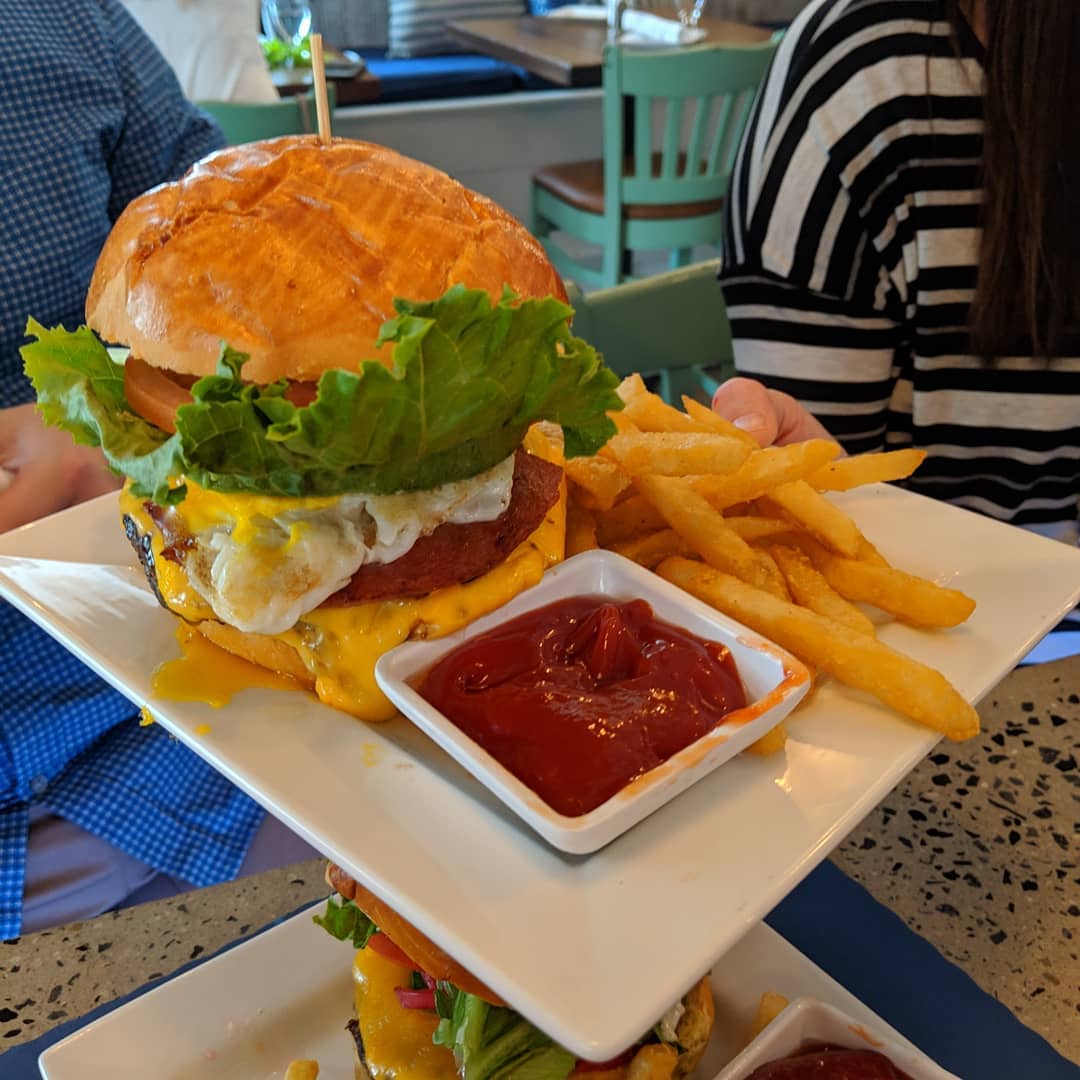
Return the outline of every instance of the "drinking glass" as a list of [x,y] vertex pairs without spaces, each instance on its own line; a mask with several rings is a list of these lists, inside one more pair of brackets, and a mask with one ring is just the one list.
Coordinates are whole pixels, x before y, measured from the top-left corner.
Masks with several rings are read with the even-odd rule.
[[310,5],[299,0],[261,0],[261,21],[264,34],[277,39],[293,47],[298,46],[311,30],[312,15]]
[[685,26],[694,27],[698,25],[706,4],[706,0],[676,0],[677,15],[680,22]]

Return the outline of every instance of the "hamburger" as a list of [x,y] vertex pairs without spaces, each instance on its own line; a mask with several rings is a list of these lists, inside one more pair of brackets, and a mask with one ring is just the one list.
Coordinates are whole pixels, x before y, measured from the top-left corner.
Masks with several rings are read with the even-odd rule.
[[[23,356],[43,416],[84,443],[101,447],[110,466],[127,479],[121,497],[122,522],[159,601],[214,644],[312,688],[322,700],[372,721],[394,712],[373,681],[379,655],[409,637],[443,635],[510,600],[564,554],[562,455],[594,453],[615,430],[605,412],[619,406],[615,377],[589,345],[571,334],[565,289],[539,243],[509,213],[435,169],[368,142],[289,137],[222,150],[132,202],[117,220],[96,264],[86,301],[86,325],[72,332],[29,322]],[[127,359],[114,361],[104,342],[123,347]]]
[[444,951],[332,862],[327,869],[327,882],[334,891],[323,915],[313,918],[324,930],[354,946],[355,1017],[347,1024],[356,1048],[356,1080],[390,1080],[400,1076],[426,1080],[486,1080],[565,1080],[569,1076],[589,1080],[679,1080],[693,1070],[705,1052],[714,1025],[714,1004],[707,977],[702,979],[636,1043],[612,1061],[601,1063],[580,1061],[529,1023]]

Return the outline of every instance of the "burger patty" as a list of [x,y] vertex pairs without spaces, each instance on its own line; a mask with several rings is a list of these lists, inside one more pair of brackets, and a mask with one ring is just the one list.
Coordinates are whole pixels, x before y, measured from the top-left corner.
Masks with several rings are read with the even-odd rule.
[[547,513],[558,499],[562,468],[523,450],[517,450],[510,503],[502,515],[488,522],[445,523],[426,536],[420,538],[406,554],[389,563],[368,563],[361,567],[346,586],[328,598],[322,606],[343,606],[384,599],[419,597],[446,586],[468,581],[485,573],[500,563],[542,523]]
[[[520,449],[516,452],[510,503],[500,516],[487,522],[445,523],[420,539],[403,556],[389,563],[365,563],[342,589],[325,600],[321,606],[345,606],[380,600],[416,598],[447,586],[467,582],[486,573],[501,562],[540,525],[558,499],[562,468]],[[181,565],[198,540],[176,528],[173,517],[156,504],[148,502],[144,505],[166,542],[161,556]],[[160,593],[150,538],[128,514],[124,516],[124,527],[159,602],[168,607]]]

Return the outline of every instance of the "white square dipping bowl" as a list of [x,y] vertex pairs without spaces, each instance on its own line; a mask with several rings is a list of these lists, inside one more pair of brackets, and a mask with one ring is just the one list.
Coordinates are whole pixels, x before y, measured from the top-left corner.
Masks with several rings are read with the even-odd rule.
[[[811,677],[804,665],[772,643],[638,565],[611,552],[595,550],[578,555],[547,572],[540,582],[491,614],[442,639],[404,643],[380,657],[375,672],[378,685],[398,709],[555,848],[577,855],[600,849],[776,726],[808,692]],[[645,599],[659,619],[729,647],[747,695],[748,705],[727,715],[715,728],[660,765],[630,783],[592,811],[574,818],[557,812],[420,695],[412,684],[445,655],[464,642],[530,611],[573,596],[597,596],[617,601]]]
[[897,1069],[913,1080],[961,1080],[940,1067],[887,1026],[869,1028],[832,1006],[810,998],[799,998],[794,1001],[718,1074],[715,1080],[746,1080],[759,1067],[791,1055],[807,1044],[827,1044],[831,1046],[876,1051],[888,1058]]

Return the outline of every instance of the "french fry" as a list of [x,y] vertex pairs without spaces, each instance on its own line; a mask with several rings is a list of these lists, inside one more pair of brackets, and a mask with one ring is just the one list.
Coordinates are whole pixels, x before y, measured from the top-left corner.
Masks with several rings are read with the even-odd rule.
[[313,1060],[303,1059],[290,1062],[284,1075],[284,1080],[317,1080],[319,1073],[319,1067],[317,1062]]
[[752,515],[725,515],[724,520],[728,527],[750,543],[774,537],[789,532],[791,527],[789,523],[777,518],[769,518]]
[[[629,434],[639,433],[641,430],[627,414],[626,410],[620,411],[612,411],[607,414],[614,424],[619,434],[631,433]],[[599,452],[601,455],[610,456],[604,452],[609,448],[605,445]]]
[[756,553],[759,564],[763,568],[764,576],[763,587],[779,598],[786,600],[792,600],[785,578],[776,562],[768,550],[759,548]]
[[625,413],[642,431],[686,433],[708,433],[713,431],[665,402],[657,394],[645,393],[637,396],[626,405]]
[[665,528],[667,524],[664,518],[644,496],[636,494],[623,500],[609,510],[598,517],[598,543],[604,547],[609,547],[638,536]]
[[611,546],[611,550],[647,568],[651,569],[664,559],[673,555],[680,555],[692,557],[694,553],[683,538],[674,530],[669,528],[633,538]]
[[705,429],[739,439],[754,449],[758,448],[757,441],[750,434],[695,400],[684,395],[682,401],[684,408],[689,416],[701,425]]
[[802,479],[776,487],[767,493],[765,499],[779,507],[785,514],[822,543],[841,554],[854,558],[858,555],[863,537],[852,519]]
[[706,433],[644,432],[616,434],[604,448],[627,472],[636,475],[644,473],[671,476],[683,476],[702,473],[725,473],[740,466],[750,455],[750,449],[736,440]]
[[787,1008],[790,1003],[787,997],[772,991],[765,991],[761,996],[756,1014],[747,1038],[747,1044],[752,1041]]
[[639,396],[649,393],[641,374],[635,373],[624,378],[616,391],[623,402],[625,406]]
[[863,536],[861,540],[858,556],[860,560],[869,564],[886,567],[891,565],[872,543]]
[[927,452],[911,448],[887,452],[871,453],[841,458],[818,469],[807,477],[808,484],[820,491],[844,491],[873,482],[889,482],[906,478],[915,472],[925,459]]
[[954,740],[973,736],[979,729],[978,713],[940,673],[892,649],[875,639],[820,615],[781,600],[727,573],[677,556],[664,560],[656,569],[661,576],[760,633],[845,684],[871,694],[904,715]]
[[616,463],[600,457],[574,457],[566,460],[564,468],[568,478],[576,485],[575,496],[584,507],[594,510],[610,510],[621,495],[630,488],[631,479]]
[[783,574],[792,597],[800,605],[843,624],[858,632],[874,636],[875,632],[873,623],[863,612],[834,590],[804,552],[796,548],[777,544],[767,548]]
[[597,527],[595,513],[580,504],[577,499],[569,499],[567,510],[566,537],[566,557],[568,558],[585,551],[597,548]]
[[834,458],[840,451],[839,445],[829,440],[817,439],[781,447],[772,447],[754,452],[735,470],[725,475],[703,476],[695,478],[695,487],[719,510],[760,498],[781,484],[798,480]]
[[836,592],[850,600],[871,604],[914,626],[930,628],[949,628],[964,622],[975,609],[975,601],[962,592],[940,586],[935,583],[889,566],[880,566],[853,559],[840,557],[816,544],[803,542],[802,546],[816,567]]
[[744,752],[760,756],[766,756],[774,754],[784,749],[787,739],[787,732],[785,723],[781,722],[746,748]]
[[650,476],[635,477],[636,486],[653,504],[669,524],[698,555],[711,565],[761,587],[766,587],[767,573],[758,560],[754,549],[727,527],[722,516],[684,478]]

